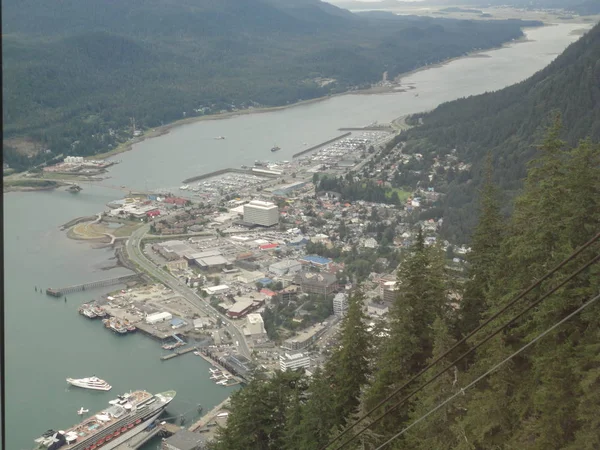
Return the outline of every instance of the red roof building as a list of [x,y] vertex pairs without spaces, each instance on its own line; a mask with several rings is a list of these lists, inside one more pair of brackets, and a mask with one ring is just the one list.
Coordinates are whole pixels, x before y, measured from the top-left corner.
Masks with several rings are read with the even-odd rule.
[[154,209],[147,212],[146,215],[149,217],[155,217],[160,215],[160,211],[158,209]]
[[173,197],[168,197],[164,199],[164,202],[170,204],[174,204],[178,206],[183,206],[186,204],[187,200],[183,198]]
[[270,297],[273,297],[277,295],[275,292],[269,289],[265,288],[261,289],[260,293],[264,294]]
[[270,250],[275,249],[279,247],[279,245],[274,243],[270,243],[272,244],[266,244],[259,246],[260,250]]

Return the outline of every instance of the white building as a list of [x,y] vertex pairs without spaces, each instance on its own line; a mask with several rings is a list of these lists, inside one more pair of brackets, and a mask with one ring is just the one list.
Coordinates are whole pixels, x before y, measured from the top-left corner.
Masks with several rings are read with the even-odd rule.
[[294,274],[302,270],[302,265],[299,261],[295,260],[285,260],[269,265],[269,272],[270,272],[278,276],[282,276],[288,274]]
[[348,309],[348,298],[347,294],[343,293],[339,293],[335,295],[333,301],[333,305],[334,315],[338,317],[343,317]]
[[264,327],[264,322],[262,318],[261,314],[256,313],[252,313],[247,315],[246,320],[246,324],[243,329],[243,332],[246,338],[256,344],[261,343],[267,340],[267,335],[266,331]]
[[172,314],[168,312],[160,312],[156,313],[147,315],[145,319],[146,323],[150,324],[154,324],[168,320],[172,320]]
[[71,164],[82,164],[84,161],[83,157],[77,156],[68,156],[64,159],[64,163]]
[[264,226],[271,226],[276,225],[279,221],[279,213],[278,208],[274,203],[264,201],[254,200],[244,206],[244,222]]
[[364,244],[363,242],[364,247],[374,249],[378,247],[378,245],[377,241],[373,238],[367,238],[366,240],[365,238]]
[[286,353],[280,356],[280,371],[295,370],[301,368],[308,369],[310,366],[310,360],[309,356],[302,353],[298,353],[292,354]]

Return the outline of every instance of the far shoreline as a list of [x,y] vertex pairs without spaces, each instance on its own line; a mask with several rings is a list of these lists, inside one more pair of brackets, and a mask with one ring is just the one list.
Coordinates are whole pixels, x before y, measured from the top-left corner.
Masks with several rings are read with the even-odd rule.
[[[121,144],[113,150],[87,157],[85,159],[103,160],[132,150],[133,146],[147,140],[167,134],[173,129],[182,126],[204,121],[223,120],[243,115],[268,113],[315,103],[346,95],[361,95],[392,94],[414,89],[411,85],[402,85],[401,80],[422,71],[439,68],[458,60],[476,57],[485,57],[484,53],[497,50],[515,45],[533,41],[524,35],[519,38],[514,39],[499,46],[473,51],[461,56],[452,57],[438,63],[424,66],[397,75],[394,79],[394,85],[389,87],[383,86],[373,86],[369,88],[355,91],[350,90],[317,98],[304,100],[287,105],[268,107],[256,108],[182,119],[155,128],[143,135]],[[556,23],[543,23],[539,26],[522,27],[522,30],[556,26]],[[403,117],[403,115],[392,120],[392,122]]]

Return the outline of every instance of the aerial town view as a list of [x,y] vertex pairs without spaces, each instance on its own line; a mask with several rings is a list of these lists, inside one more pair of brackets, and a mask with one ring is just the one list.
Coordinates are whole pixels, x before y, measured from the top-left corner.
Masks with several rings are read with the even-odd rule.
[[341,450],[598,449],[598,333],[600,168],[598,85],[600,78],[600,10],[591,2],[547,0],[452,4],[446,3],[340,0],[189,2],[167,6],[163,0],[113,4],[87,0],[57,7],[57,14],[38,1],[8,2],[6,40],[4,175],[5,278],[2,446],[8,450]]

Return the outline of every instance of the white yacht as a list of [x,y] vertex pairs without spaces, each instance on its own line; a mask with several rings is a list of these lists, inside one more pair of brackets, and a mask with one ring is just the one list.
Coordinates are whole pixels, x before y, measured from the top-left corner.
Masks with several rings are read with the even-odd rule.
[[109,391],[112,387],[105,381],[94,376],[93,377],[78,379],[67,378],[66,381],[71,385],[83,388],[95,390]]
[[189,185],[183,185],[178,189],[183,190],[187,190],[189,189]]

